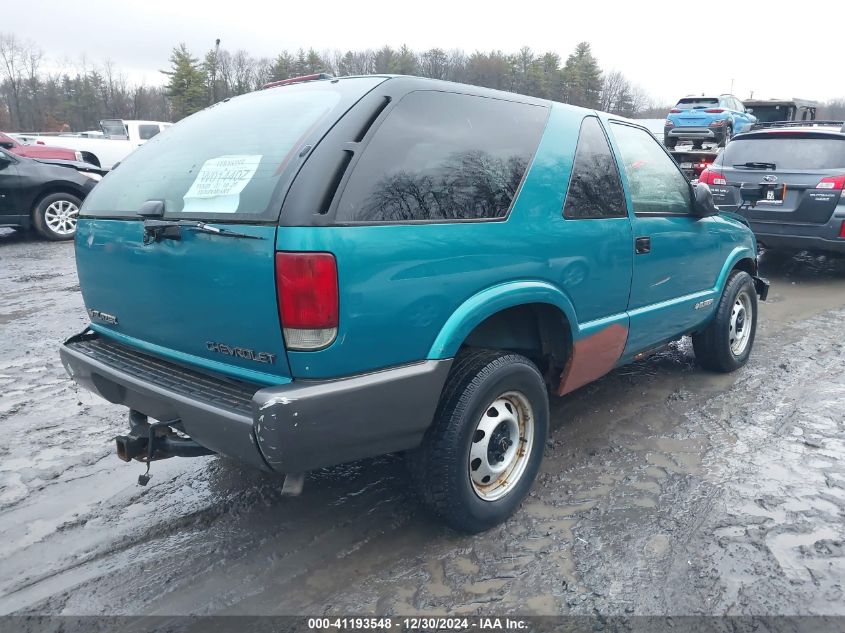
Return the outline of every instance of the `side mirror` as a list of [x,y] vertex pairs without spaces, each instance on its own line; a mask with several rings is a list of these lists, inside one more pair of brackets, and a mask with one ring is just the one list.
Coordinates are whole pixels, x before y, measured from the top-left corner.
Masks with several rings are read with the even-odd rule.
[[706,184],[700,183],[694,186],[694,198],[692,211],[694,216],[702,218],[717,215],[719,211],[715,205],[712,194],[709,188]]

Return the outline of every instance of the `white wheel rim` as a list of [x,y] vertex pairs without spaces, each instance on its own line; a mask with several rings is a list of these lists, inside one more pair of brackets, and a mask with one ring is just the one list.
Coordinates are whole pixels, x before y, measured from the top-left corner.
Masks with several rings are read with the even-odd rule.
[[746,349],[749,342],[752,329],[753,319],[753,309],[750,297],[746,291],[742,291],[736,298],[732,308],[729,326],[729,331],[730,349],[734,356],[740,356]]
[[473,433],[468,460],[468,474],[474,491],[478,497],[485,501],[494,501],[508,494],[523,476],[530,458],[534,437],[534,416],[532,407],[524,394],[514,391],[502,394],[486,407]]
[[79,211],[77,205],[68,200],[57,200],[50,204],[46,209],[44,213],[45,222],[51,231],[59,235],[66,235],[73,234],[76,229]]

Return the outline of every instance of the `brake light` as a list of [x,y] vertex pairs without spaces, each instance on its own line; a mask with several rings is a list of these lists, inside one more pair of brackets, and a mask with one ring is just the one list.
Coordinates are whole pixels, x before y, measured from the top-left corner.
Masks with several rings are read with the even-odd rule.
[[823,178],[816,186],[817,189],[841,190],[845,189],[845,174],[841,175],[833,176]]
[[683,111],[680,109],[676,108],[672,108],[671,110],[670,108],[670,113],[680,113]]
[[278,309],[286,345],[290,350],[313,350],[325,347],[335,339],[337,333],[339,305],[337,267],[335,257],[330,253],[310,253],[276,252],[275,265]]
[[845,220],[843,220],[841,225],[839,234],[839,238],[845,239]]
[[725,110],[721,108],[712,108],[704,110],[707,113],[712,113],[710,114],[719,113],[723,113]]
[[709,185],[726,186],[727,184],[726,178],[720,172],[712,171],[709,167],[704,169],[699,177],[699,182],[705,184]]

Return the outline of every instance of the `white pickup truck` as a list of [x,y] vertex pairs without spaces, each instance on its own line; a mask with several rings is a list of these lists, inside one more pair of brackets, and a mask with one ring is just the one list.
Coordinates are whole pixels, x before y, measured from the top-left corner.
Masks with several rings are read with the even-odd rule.
[[99,166],[104,169],[110,169],[147,140],[171,126],[171,123],[164,122],[137,120],[106,119],[101,121],[102,136],[96,137],[69,134],[53,135],[32,134],[18,135],[39,144],[63,147],[79,151],[84,161]]

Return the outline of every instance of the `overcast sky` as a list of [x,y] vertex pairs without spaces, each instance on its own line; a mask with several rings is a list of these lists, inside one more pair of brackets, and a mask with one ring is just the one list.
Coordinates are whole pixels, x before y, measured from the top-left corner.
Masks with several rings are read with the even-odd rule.
[[688,93],[731,91],[739,97],[795,97],[823,100],[845,96],[842,41],[843,1],[813,1],[804,10],[796,4],[743,0],[711,2],[684,0],[613,2],[598,0],[571,3],[535,0],[487,1],[433,0],[283,1],[251,0],[86,0],[80,3],[61,0],[0,0],[0,30],[36,42],[53,64],[77,65],[84,55],[90,65],[110,58],[131,80],[159,84],[172,46],[183,41],[198,56],[213,46],[215,38],[222,38],[221,46],[233,51],[242,48],[257,56],[274,56],[281,50],[313,47],[318,50],[376,48],[386,44],[396,47],[404,43],[419,51],[430,47],[514,51],[526,44],[537,52],[555,51],[565,59],[578,41],[589,40],[603,70],[618,69],[661,103],[668,103]]

